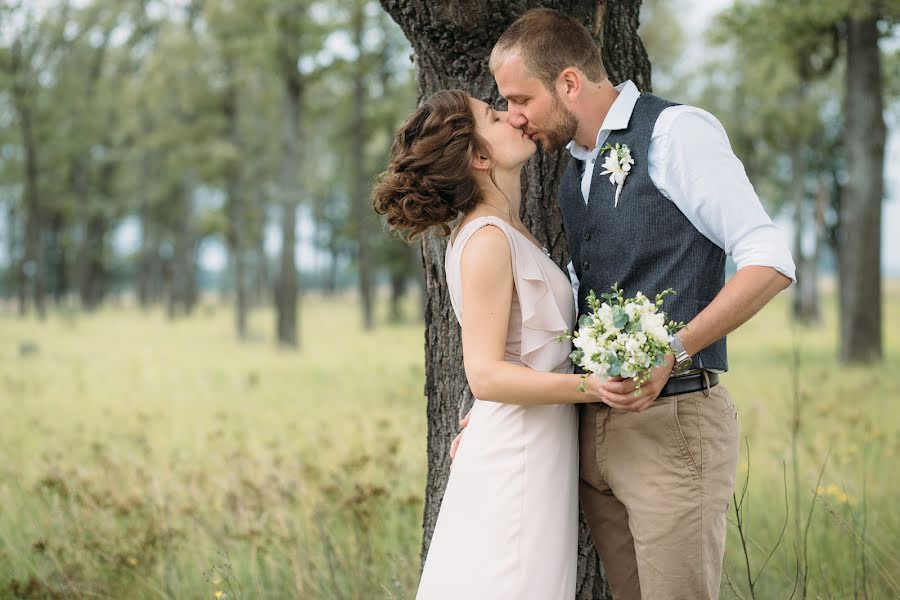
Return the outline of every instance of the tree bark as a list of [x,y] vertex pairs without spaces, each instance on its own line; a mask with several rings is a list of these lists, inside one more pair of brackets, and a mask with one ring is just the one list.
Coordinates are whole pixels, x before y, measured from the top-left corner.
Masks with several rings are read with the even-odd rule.
[[352,127],[354,138],[352,154],[353,170],[353,210],[356,229],[358,250],[357,258],[358,280],[364,330],[368,331],[374,328],[373,270],[369,222],[371,217],[365,163],[366,122],[365,117],[366,87],[365,81],[366,71],[364,56],[363,38],[365,19],[365,0],[355,0],[353,12],[352,23],[354,45],[358,53],[353,79],[353,123]]
[[[228,223],[226,241],[231,262],[235,295],[235,326],[237,335],[240,340],[247,339],[247,320],[248,304],[246,274],[245,212],[241,196],[240,161],[235,161],[226,175],[226,215]],[[227,61],[225,71],[228,80],[223,101],[223,112],[227,124],[228,138],[237,150],[241,147],[238,132],[238,95],[234,65]]]
[[27,84],[26,61],[19,44],[14,44],[13,63],[13,72],[14,82],[12,88],[13,105],[18,117],[24,153],[24,179],[23,183],[24,215],[24,254],[18,267],[19,307],[19,314],[23,316],[27,314],[30,300],[41,320],[45,317],[43,270],[40,236],[42,209],[38,184],[39,169],[37,143],[33,126],[33,117]]
[[282,144],[283,148],[280,181],[282,240],[279,275],[276,291],[276,332],[278,343],[289,348],[299,346],[297,313],[299,281],[295,259],[297,216],[297,199],[300,194],[301,179],[296,175],[302,164],[301,128],[304,104],[305,82],[297,67],[297,62],[300,52],[298,45],[305,11],[295,7],[294,12],[286,12],[279,18],[278,63],[284,87],[284,128]]
[[196,254],[197,242],[193,224],[193,186],[190,177],[186,177],[174,190],[173,202],[178,208],[179,218],[172,226],[173,232],[172,279],[168,303],[168,318],[174,319],[183,316],[189,316],[193,308],[196,282]]
[[[792,305],[792,317],[801,324],[812,325],[819,321],[818,304],[818,280],[817,276],[818,266],[818,252],[814,249],[811,257],[806,254],[803,247],[803,240],[808,230],[807,210],[808,206],[805,185],[806,166],[803,156],[803,147],[800,140],[794,140],[790,149],[792,180],[790,194],[794,204],[793,216],[794,226],[793,254],[797,263],[797,284],[793,290]],[[817,227],[817,222],[813,222],[813,227]]]
[[[502,2],[472,1],[461,3],[433,3],[422,0],[382,0],[382,5],[403,30],[414,48],[420,101],[441,89],[460,88],[477,98],[497,100],[498,94],[487,64],[491,48],[498,37],[527,7],[512,0]],[[428,472],[426,485],[422,553],[424,562],[449,473],[449,444],[458,431],[458,421],[470,407],[473,399],[467,385],[462,363],[460,331],[450,304],[444,274],[444,254],[446,240],[437,233],[430,233],[423,240],[426,297],[425,324]],[[616,50],[604,56],[604,63],[614,84],[631,78],[644,92],[650,90],[650,68],[646,53],[637,34],[640,1],[621,1],[607,4],[597,0],[560,0],[535,3],[567,13],[586,25],[600,44]],[[527,164],[524,173],[522,220],[535,236],[550,249],[553,259],[564,269],[568,259],[561,217],[556,200],[558,183],[567,163],[567,152],[538,154]],[[585,522],[582,516],[580,531],[577,599],[581,600],[611,597]]]
[[839,236],[841,339],[840,358],[845,363],[871,363],[881,359],[883,351],[882,342],[881,253],[881,208],[883,196],[883,174],[885,131],[877,17],[873,15],[859,17],[851,15],[847,20],[847,60],[845,94],[847,161],[848,180],[841,206],[841,229]]

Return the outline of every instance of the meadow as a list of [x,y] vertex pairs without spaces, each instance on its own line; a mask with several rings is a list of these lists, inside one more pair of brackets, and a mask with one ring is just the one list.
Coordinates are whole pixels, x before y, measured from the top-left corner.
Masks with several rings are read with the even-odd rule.
[[[230,308],[210,301],[191,319],[168,322],[160,311],[143,312],[123,305],[88,315],[55,311],[44,323],[0,313],[0,598],[413,598],[417,581],[426,457],[422,324],[381,322],[374,332],[362,333],[354,300],[308,297],[301,305],[301,350],[281,351],[271,343],[272,315],[262,308],[251,315],[252,342],[234,340]],[[745,446],[738,475],[738,497],[749,476],[739,519],[731,509],[723,597],[799,598],[798,578],[805,581],[807,598],[886,598],[900,596],[900,519],[896,465],[900,445],[900,284],[888,281],[885,293],[885,360],[875,367],[846,367],[836,361],[837,312],[833,292],[825,295],[823,326],[813,329],[790,326],[787,296],[779,298],[729,339],[731,371],[724,379],[738,407]],[[754,575],[778,546],[758,578]]]

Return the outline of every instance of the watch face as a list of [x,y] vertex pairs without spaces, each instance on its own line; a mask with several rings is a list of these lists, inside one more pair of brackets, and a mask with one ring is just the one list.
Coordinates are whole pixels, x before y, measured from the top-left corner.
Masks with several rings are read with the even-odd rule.
[[673,370],[673,374],[679,375],[687,371],[691,367],[692,363],[692,358],[688,357],[683,360],[675,363]]

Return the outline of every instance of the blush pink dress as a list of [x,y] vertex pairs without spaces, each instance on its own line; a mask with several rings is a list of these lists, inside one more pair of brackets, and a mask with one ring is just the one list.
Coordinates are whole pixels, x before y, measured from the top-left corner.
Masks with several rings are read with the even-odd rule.
[[[573,405],[553,404],[527,407],[475,399],[470,420],[452,467],[417,593],[417,600],[569,600],[575,597],[577,549],[578,491],[577,416]],[[463,313],[459,260],[466,243],[479,228],[493,225],[505,233],[510,245],[515,286],[506,344],[505,359],[541,371],[572,373],[570,342],[557,342],[558,335],[572,329],[575,315],[574,300],[569,279],[546,254],[527,237],[498,217],[478,217],[465,225],[447,249],[445,266],[451,300],[458,321]]]

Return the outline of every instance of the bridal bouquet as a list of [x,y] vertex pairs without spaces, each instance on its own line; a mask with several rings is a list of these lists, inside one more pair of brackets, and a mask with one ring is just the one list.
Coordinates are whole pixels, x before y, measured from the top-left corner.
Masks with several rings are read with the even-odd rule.
[[[686,325],[682,322],[666,321],[666,314],[659,310],[666,295],[675,292],[670,288],[657,295],[654,302],[639,291],[633,298],[624,298],[624,291],[613,285],[611,293],[600,294],[604,302],[599,301],[592,289],[588,296],[589,313],[581,316],[578,322],[578,330],[573,334],[565,333],[560,339],[571,339],[575,349],[570,356],[573,362],[587,372],[583,377],[594,374],[600,377],[614,377],[631,378],[636,382],[638,393],[642,384],[649,379],[651,370],[663,363],[666,355],[671,352],[669,337]],[[584,391],[583,383],[579,390]]]

